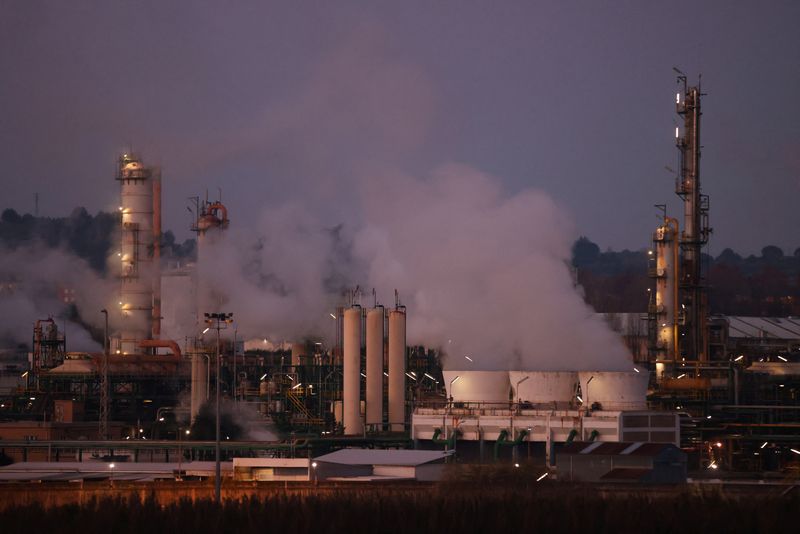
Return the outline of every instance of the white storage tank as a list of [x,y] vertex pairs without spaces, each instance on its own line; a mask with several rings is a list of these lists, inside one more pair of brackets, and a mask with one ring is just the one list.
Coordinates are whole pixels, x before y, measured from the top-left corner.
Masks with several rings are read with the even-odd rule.
[[578,380],[578,373],[574,371],[509,371],[510,385],[515,389],[514,400],[536,404],[568,403],[575,400],[575,393]]
[[582,394],[585,406],[589,407],[598,402],[603,410],[643,410],[647,408],[646,398],[649,379],[649,373],[644,370],[640,372],[631,371],[627,372],[583,371],[579,373]]
[[478,371],[452,370],[443,372],[444,379],[448,397],[452,397],[454,402],[473,402],[506,403],[510,400],[510,384],[508,371]]

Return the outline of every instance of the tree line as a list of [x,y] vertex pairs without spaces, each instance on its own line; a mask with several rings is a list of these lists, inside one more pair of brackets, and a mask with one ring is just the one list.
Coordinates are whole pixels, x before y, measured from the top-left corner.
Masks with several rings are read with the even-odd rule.
[[[769,245],[762,248],[760,256],[752,255],[745,257],[726,247],[717,257],[702,254],[702,264],[709,290],[709,303],[711,313],[729,315],[772,316],[800,315],[800,248],[795,249],[792,255],[786,255],[780,247]],[[577,282],[584,292],[585,300],[599,312],[646,312],[649,298],[648,289],[654,287],[653,281],[647,277],[650,257],[647,250],[633,251],[601,251],[598,245],[585,237],[580,237],[572,248],[572,264],[575,270]]]

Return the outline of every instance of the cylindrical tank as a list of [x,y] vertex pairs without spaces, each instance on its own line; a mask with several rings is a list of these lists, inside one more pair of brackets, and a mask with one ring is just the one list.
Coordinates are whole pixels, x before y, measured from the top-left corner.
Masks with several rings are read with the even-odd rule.
[[478,371],[450,370],[443,373],[448,396],[456,402],[508,403],[510,396],[509,371]]
[[389,390],[388,395],[388,414],[392,432],[402,432],[405,428],[405,397],[406,347],[406,310],[404,306],[398,306],[389,312],[388,330],[388,372],[389,376],[388,383]]
[[578,380],[578,373],[573,371],[509,371],[510,385],[515,389],[514,400],[536,404],[547,404],[552,406],[553,403],[571,403],[575,398],[575,393]]
[[191,384],[190,401],[191,421],[194,421],[202,405],[205,401],[207,397],[207,378],[206,359],[202,354],[194,353],[191,359]]
[[121,202],[120,207],[122,228],[120,250],[118,254],[121,264],[120,308],[123,321],[120,336],[119,350],[124,354],[140,352],[138,341],[150,338],[152,332],[153,300],[153,279],[156,273],[153,263],[154,246],[153,211],[153,185],[151,179],[151,170],[145,167],[139,158],[131,154],[123,154],[119,160],[117,178],[121,185]]
[[307,355],[306,345],[303,343],[293,343],[291,347],[291,362],[293,366],[300,366],[302,363],[302,357]]
[[359,435],[363,433],[363,426],[360,414],[360,395],[361,371],[360,367],[361,353],[361,326],[362,310],[360,306],[354,305],[344,311],[343,355],[344,359],[343,366],[343,422],[345,435]]
[[600,404],[601,409],[614,411],[619,410],[643,410],[647,408],[646,398],[649,379],[649,373],[644,370],[640,372],[625,372],[583,371],[579,373],[582,397],[585,406],[589,407],[596,403]]
[[371,425],[380,425],[383,421],[383,380],[384,344],[384,326],[385,312],[383,306],[377,306],[367,311],[366,323],[366,424]]

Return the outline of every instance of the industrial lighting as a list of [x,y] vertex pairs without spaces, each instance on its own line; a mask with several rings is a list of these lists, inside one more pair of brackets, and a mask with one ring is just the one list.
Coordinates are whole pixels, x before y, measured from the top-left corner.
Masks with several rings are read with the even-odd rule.
[[301,384],[303,383],[299,383],[291,387],[292,391],[293,390],[303,385]]
[[796,454],[800,455],[800,450],[799,450],[792,448],[791,447],[790,451]]
[[157,420],[160,422],[164,422],[165,418],[163,417],[161,417]]
[[115,467],[115,463],[110,463],[109,466],[110,469],[114,469]]
[[27,376],[28,375],[28,371],[26,371],[20,376],[23,378]]
[[676,126],[675,131],[675,135],[676,139],[679,138],[679,127]]
[[536,479],[536,482],[540,482],[541,481],[547,477],[549,473],[547,473],[547,472],[543,474]]
[[468,356],[465,356],[465,360],[466,359],[471,362],[473,362],[473,359]]
[[36,397],[31,397],[28,399],[32,401],[36,400]]
[[579,402],[582,403],[584,402],[580,395],[577,395],[576,397]]
[[311,466],[312,468],[316,468],[318,464],[316,463],[318,462],[312,462]]
[[709,465],[709,468],[714,470],[718,469],[718,467],[716,463],[716,461],[712,461]]
[[766,441],[760,446],[760,450],[761,449],[765,448],[768,444],[768,442]]
[[461,378],[459,374],[450,381],[450,385],[451,385],[457,381]]
[[389,376],[388,373],[384,372],[383,371],[383,375],[387,377]]
[[722,448],[722,446],[723,446],[721,442],[716,442],[715,445],[717,448]]
[[709,421],[712,417],[713,416],[709,415],[705,417],[707,418],[705,419],[709,419]]
[[210,327],[206,327],[202,332],[202,334],[206,334],[210,329]]
[[295,381],[293,377],[292,376],[287,374],[286,376],[292,381]]
[[436,382],[435,378],[430,375],[431,374],[425,373],[424,372],[424,376],[427,377],[435,382]]
[[519,468],[520,464],[518,463],[516,463],[514,464],[515,468]]
[[740,361],[742,360],[744,356],[742,355],[739,356],[733,360],[736,362]]
[[188,428],[186,431],[185,429],[185,433],[186,435],[190,435],[190,431],[191,432]]
[[778,355],[777,357],[783,361],[786,362],[788,362],[788,360],[782,356]]
[[361,372],[363,373],[360,373],[363,378],[367,378],[366,377],[365,373]]
[[676,93],[676,104],[680,104],[680,93]]
[[676,378],[679,379],[680,379],[686,376],[686,374],[684,373],[682,374],[681,374]]
[[337,316],[335,314],[331,313],[328,314],[330,315],[333,320],[337,319]]
[[406,376],[407,376],[415,381],[417,381],[417,378],[413,376],[407,372],[406,371]]
[[635,367],[633,367],[633,370],[638,373],[640,373],[639,369]]
[[260,381],[262,381],[267,377],[267,373],[264,373],[260,379]]
[[653,251],[652,250],[648,250],[648,255],[652,255],[653,253]]

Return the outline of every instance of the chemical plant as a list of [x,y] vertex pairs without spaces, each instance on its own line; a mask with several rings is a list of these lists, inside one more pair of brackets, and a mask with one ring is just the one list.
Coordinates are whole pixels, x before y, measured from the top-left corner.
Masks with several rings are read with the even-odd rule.
[[[629,369],[472,369],[472,357],[443,371],[438,350],[407,344],[407,310],[397,290],[389,307],[358,287],[348,289],[328,312],[336,336],[332,344],[312,337],[291,340],[243,339],[238,335],[235,303],[220,305],[202,260],[236,223],[221,200],[194,198],[192,228],[197,238],[197,263],[167,266],[160,257],[161,221],[161,172],[130,152],[118,158],[116,180],[120,187],[119,247],[114,256],[119,283],[117,305],[104,310],[103,353],[72,353],[57,320],[32,316],[32,349],[18,380],[2,390],[0,449],[12,459],[49,459],[108,451],[110,455],[175,455],[176,442],[197,459],[213,447],[208,433],[201,435],[204,410],[221,396],[227,410],[246,418],[244,434],[223,444],[227,456],[307,457],[348,447],[442,450],[464,462],[518,462],[535,455],[555,467],[559,448],[578,442],[671,444],[688,453],[690,469],[779,470],[800,447],[800,319],[710,316],[702,252],[711,231],[708,223],[709,197],[701,192],[700,167],[701,90],[680,74],[675,108],[683,124],[675,132],[681,163],[675,187],[684,209],[681,218],[663,213],[663,221],[654,231],[649,273],[653,280],[647,312],[607,317],[633,354]],[[272,441],[255,438],[265,427],[276,433]]]

